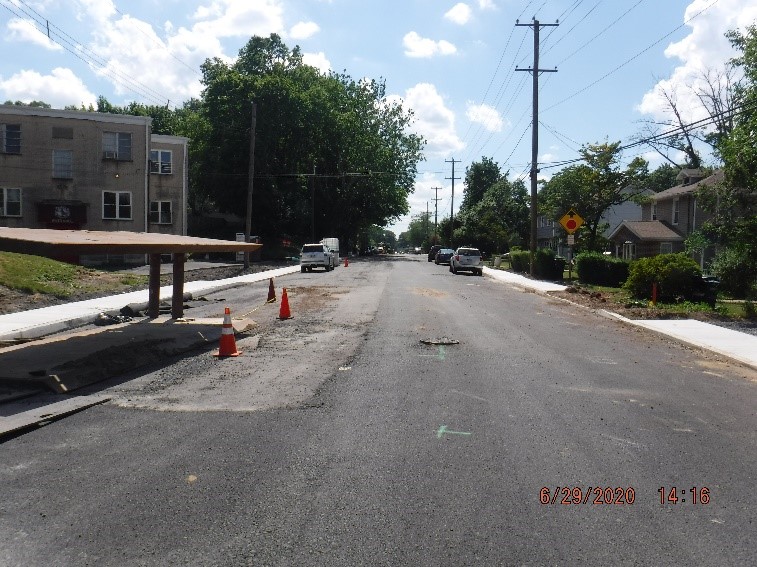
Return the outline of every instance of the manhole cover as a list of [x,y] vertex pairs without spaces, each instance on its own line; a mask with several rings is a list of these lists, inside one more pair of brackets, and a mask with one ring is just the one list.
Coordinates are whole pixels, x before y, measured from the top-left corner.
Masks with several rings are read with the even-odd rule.
[[442,338],[437,338],[421,339],[420,342],[427,345],[450,345],[459,344],[460,341],[446,337],[440,337]]

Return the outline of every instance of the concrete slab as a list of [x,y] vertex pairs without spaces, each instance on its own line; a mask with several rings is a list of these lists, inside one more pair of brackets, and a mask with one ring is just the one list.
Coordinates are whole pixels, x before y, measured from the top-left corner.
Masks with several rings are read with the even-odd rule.
[[87,408],[110,401],[110,397],[94,395],[90,396],[72,397],[54,402],[48,399],[36,398],[32,401],[18,402],[10,404],[4,404],[0,409],[0,437],[26,428],[73,414]]
[[484,274],[494,279],[519,286],[528,289],[532,289],[538,291],[548,292],[553,291],[564,291],[566,286],[547,281],[535,280],[522,275],[506,271],[484,267]]
[[677,320],[633,320],[622,318],[627,322],[634,325],[652,330],[677,339],[687,344],[712,351],[730,357],[757,370],[757,336],[728,329],[696,320],[685,319]]

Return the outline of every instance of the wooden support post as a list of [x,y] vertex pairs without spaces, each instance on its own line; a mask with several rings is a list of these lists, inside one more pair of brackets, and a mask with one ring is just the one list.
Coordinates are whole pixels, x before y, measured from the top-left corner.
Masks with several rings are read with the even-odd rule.
[[150,265],[149,282],[148,305],[148,317],[153,318],[157,318],[159,315],[160,293],[160,282],[161,260],[160,254],[150,254],[149,257]]
[[173,253],[173,286],[172,309],[172,319],[178,319],[183,317],[184,270],[185,257],[185,253]]

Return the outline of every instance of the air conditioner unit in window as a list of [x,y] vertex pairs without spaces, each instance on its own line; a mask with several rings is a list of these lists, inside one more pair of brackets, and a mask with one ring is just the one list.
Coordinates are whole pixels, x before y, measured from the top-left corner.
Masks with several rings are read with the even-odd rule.
[[113,151],[104,151],[104,158],[107,159],[117,159],[118,155],[117,152]]

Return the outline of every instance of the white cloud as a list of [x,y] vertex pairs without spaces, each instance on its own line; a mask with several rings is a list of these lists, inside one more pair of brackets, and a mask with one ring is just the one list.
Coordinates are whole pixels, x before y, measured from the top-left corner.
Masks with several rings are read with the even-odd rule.
[[405,48],[405,55],[414,58],[428,58],[437,55],[450,55],[456,53],[457,49],[454,45],[444,40],[436,41],[422,37],[413,31],[406,34],[403,39],[403,45]]
[[492,10],[496,9],[496,5],[494,4],[493,0],[478,0],[479,8],[482,10]]
[[331,69],[331,64],[322,51],[317,53],[303,53],[303,62],[306,64],[316,68],[322,73],[327,74]]
[[314,22],[299,22],[292,27],[289,35],[296,40],[308,39],[320,31],[320,27]]
[[472,10],[466,3],[458,3],[447,12],[444,15],[445,19],[460,25],[465,25],[472,18]]
[[[704,118],[706,114],[695,94],[695,90],[703,84],[703,76],[710,70],[722,70],[724,63],[736,54],[723,34],[727,31],[738,28],[743,29],[757,20],[757,6],[754,2],[746,3],[742,0],[721,0],[704,13],[687,24],[691,29],[690,33],[680,41],[669,45],[665,51],[666,57],[679,59],[681,63],[668,78],[662,79],[649,91],[643,97],[637,108],[639,112],[658,120],[668,118],[669,108],[661,94],[663,90],[673,95],[684,120],[688,122]],[[686,9],[684,20],[688,20],[711,4],[711,0],[693,0]]]
[[[111,0],[78,0],[78,18],[90,18],[93,38],[87,49],[96,54],[97,59],[105,62],[104,66],[94,68],[95,73],[114,84],[116,94],[128,100],[137,100],[150,104],[178,103],[200,94],[202,87],[199,80],[199,67],[206,59],[216,57],[226,61],[233,60],[223,50],[222,40],[230,37],[247,39],[254,35],[266,37],[272,33],[284,34],[282,0],[211,0],[196,9],[192,17],[194,21],[191,27],[177,27],[166,21],[162,30],[154,30],[151,25],[138,19],[117,12]],[[322,56],[317,68],[326,60]],[[110,101],[117,104],[121,101]]]
[[430,155],[445,157],[462,150],[465,146],[456,133],[454,113],[446,107],[444,99],[437,91],[434,85],[427,83],[420,83],[407,90],[404,97],[387,97],[389,102],[400,100],[404,109],[413,111],[415,119],[411,129],[426,139],[425,152]]
[[266,36],[273,32],[283,34],[283,8],[281,0],[258,0],[252,3],[248,0],[213,0],[210,6],[199,8],[195,14],[198,23],[193,26],[192,30],[198,36],[197,41],[202,41],[206,33],[215,38],[234,37],[243,37],[248,38],[254,35]]
[[30,21],[17,18],[11,18],[8,22],[7,26],[9,33],[8,39],[12,41],[28,42],[52,51],[60,51],[64,48],[54,42],[43,33]]
[[481,124],[488,132],[500,132],[504,129],[505,124],[498,111],[494,108],[486,104],[476,105],[468,101],[466,116],[471,122]]
[[0,90],[4,93],[2,99],[19,100],[29,103],[33,100],[41,100],[48,103],[54,108],[62,108],[68,105],[96,105],[97,98],[71,70],[66,68],[55,68],[50,75],[44,75],[32,70],[23,70],[6,79],[0,78]]

